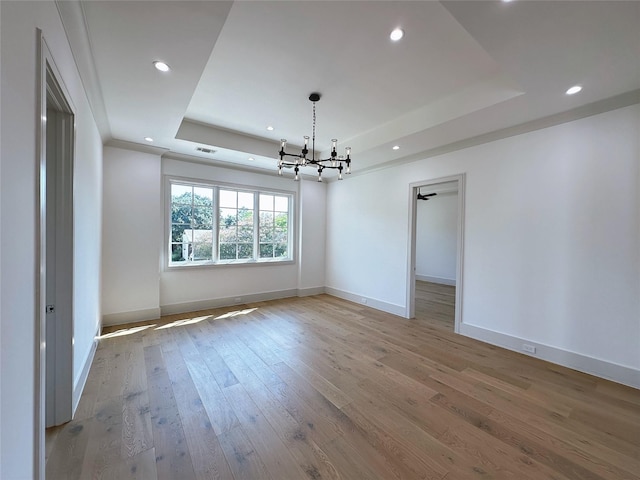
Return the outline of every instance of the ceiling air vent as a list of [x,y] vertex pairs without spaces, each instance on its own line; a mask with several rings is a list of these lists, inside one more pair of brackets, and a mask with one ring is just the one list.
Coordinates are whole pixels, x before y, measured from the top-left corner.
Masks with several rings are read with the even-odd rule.
[[215,150],[203,147],[197,147],[196,150],[200,152],[208,154],[212,154],[215,153]]

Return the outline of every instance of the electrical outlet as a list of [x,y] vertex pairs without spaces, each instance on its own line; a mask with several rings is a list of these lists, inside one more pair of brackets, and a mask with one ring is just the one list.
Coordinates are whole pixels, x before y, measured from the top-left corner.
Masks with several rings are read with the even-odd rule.
[[240,297],[236,297],[235,300],[236,303],[240,303],[242,300],[242,298]]
[[522,349],[523,351],[533,354],[537,353],[536,352],[536,347],[532,345],[527,344],[523,344]]
[[364,297],[361,298],[361,303],[363,304],[367,304],[367,299]]

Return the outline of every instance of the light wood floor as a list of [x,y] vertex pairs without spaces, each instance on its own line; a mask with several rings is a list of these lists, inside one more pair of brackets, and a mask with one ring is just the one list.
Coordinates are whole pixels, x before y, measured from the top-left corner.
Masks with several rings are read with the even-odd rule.
[[455,286],[451,286],[422,281],[416,281],[415,306],[415,313],[416,319],[432,322],[435,325],[439,325],[452,331],[454,330],[455,300]]
[[158,322],[122,330],[112,329],[101,339],[75,419],[53,433],[47,465],[47,479],[237,479],[311,480],[330,479],[543,479],[638,479],[640,474],[640,391],[458,336],[439,319],[406,320],[324,294],[164,318]]

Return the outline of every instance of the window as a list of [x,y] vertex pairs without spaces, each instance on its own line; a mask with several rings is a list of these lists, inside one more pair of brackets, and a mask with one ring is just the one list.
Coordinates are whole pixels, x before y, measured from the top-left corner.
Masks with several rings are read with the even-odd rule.
[[292,194],[279,193],[246,189],[239,189],[213,185],[197,184],[175,180],[169,180],[170,200],[169,266],[286,261],[292,260],[292,240],[291,217]]

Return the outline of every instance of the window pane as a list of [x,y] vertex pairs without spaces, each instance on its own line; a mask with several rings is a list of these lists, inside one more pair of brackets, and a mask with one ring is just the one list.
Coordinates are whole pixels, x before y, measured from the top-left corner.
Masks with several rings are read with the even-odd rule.
[[237,242],[237,230],[235,226],[230,227],[221,227],[219,231],[219,242]]
[[[172,225],[171,230],[171,241],[173,242],[180,243],[184,240],[185,236],[185,232],[187,231],[191,232],[189,225]],[[187,237],[187,241],[191,241],[190,233]]]
[[276,196],[275,199],[275,211],[283,212],[287,212],[288,210],[288,203],[289,205],[288,197],[280,196]]
[[236,245],[234,244],[221,243],[220,246],[219,258],[222,260],[227,260],[236,259]]
[[229,190],[222,190],[222,188],[219,192],[220,200],[220,206],[227,208],[237,208],[237,192]]
[[172,203],[176,203],[191,204],[192,200],[192,187],[183,185],[171,184],[171,199]]
[[191,206],[181,205],[172,205],[172,209],[171,216],[173,224],[185,224],[190,225],[191,222],[192,210]]
[[192,260],[197,261],[212,260],[212,242],[198,243],[193,243],[193,255]]
[[188,244],[171,244],[171,262],[181,262],[185,261],[188,256]]
[[270,244],[260,244],[260,258],[261,258],[273,257],[273,244],[268,243]]
[[275,214],[274,225],[277,228],[283,229],[287,229],[288,217],[288,215],[283,213]]
[[259,242],[262,243],[269,243],[273,241],[273,229],[269,228],[261,228],[259,234]]
[[238,244],[238,258],[243,259],[248,259],[253,257],[253,244]]
[[194,226],[206,226],[211,228],[213,221],[213,212],[211,207],[195,207],[193,210],[193,214],[192,218]]
[[220,228],[224,227],[235,226],[237,223],[237,210],[229,208],[220,208]]
[[193,242],[198,243],[213,243],[213,231],[210,229],[197,229],[193,231]]
[[248,209],[253,210],[254,206],[254,194],[247,192],[238,192],[238,208],[244,208]]
[[274,200],[274,199],[273,195],[261,194],[260,193],[259,206],[260,210],[273,210]]
[[248,228],[244,227],[246,228],[240,228],[239,227],[237,236],[238,242],[247,243],[252,243],[253,241],[253,228]]
[[253,226],[253,210],[250,210],[242,208],[238,210],[238,224],[240,225],[249,226]]
[[260,217],[259,221],[261,229],[262,228],[272,228],[273,226],[273,213],[271,212],[265,212],[261,211],[260,213]]
[[288,238],[288,232],[285,230],[279,229],[275,229],[273,239],[273,241],[280,243],[286,243]]
[[281,244],[279,244],[275,245],[274,257],[288,257],[288,250],[286,242]]
[[213,189],[204,187],[194,187],[194,205],[212,206],[213,202]]

